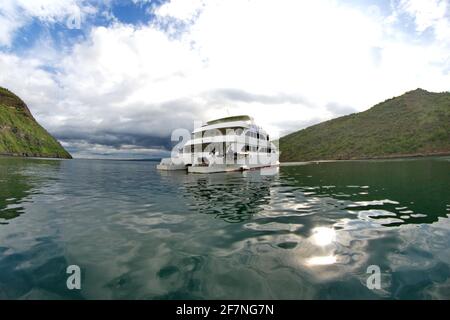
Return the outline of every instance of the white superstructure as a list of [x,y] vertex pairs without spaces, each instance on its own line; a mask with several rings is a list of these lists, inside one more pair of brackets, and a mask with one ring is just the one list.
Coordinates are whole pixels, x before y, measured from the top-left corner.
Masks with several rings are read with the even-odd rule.
[[187,167],[189,172],[200,173],[206,173],[232,171],[273,166],[279,165],[278,158],[279,154],[278,149],[271,141],[269,136],[265,130],[255,124],[253,119],[248,116],[244,115],[223,118],[207,122],[206,124],[196,129],[192,132],[191,139],[187,141],[176,159],[163,159],[157,169],[168,170],[177,170],[183,166]]

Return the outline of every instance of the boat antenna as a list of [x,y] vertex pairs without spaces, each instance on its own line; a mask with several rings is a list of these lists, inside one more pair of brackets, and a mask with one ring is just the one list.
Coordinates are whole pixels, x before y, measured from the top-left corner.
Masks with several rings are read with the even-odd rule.
[[227,107],[226,111],[227,109],[227,115],[230,116],[230,113],[228,107]]

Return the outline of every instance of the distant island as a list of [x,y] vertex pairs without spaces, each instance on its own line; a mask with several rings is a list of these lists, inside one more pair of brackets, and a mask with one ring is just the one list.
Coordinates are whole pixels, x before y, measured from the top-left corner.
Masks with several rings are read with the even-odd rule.
[[382,102],[363,112],[351,114],[318,124],[280,138],[281,162],[321,160],[367,159],[450,154],[450,92],[434,93],[421,89],[417,89],[394,98]]
[[53,137],[35,120],[27,106],[19,97],[7,89],[0,87],[0,155],[32,157],[61,158],[72,158],[70,154],[65,150],[57,140]]

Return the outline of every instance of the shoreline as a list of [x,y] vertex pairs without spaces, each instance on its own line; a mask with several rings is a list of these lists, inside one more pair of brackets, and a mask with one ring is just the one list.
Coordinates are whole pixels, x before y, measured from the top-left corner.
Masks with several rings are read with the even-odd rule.
[[[346,162],[369,161],[376,161],[410,159],[428,158],[435,157],[439,157],[450,156],[450,152],[437,152],[439,153],[423,154],[413,154],[397,155],[378,157],[367,158],[333,159],[325,159],[302,161],[292,161],[280,162],[280,166],[293,166],[324,163],[331,162]],[[74,159],[87,160],[104,160],[127,161],[159,161],[159,158],[145,159],[137,159],[95,158],[68,158],[58,157],[36,156],[27,156],[16,154],[12,154],[0,153],[0,158],[7,158],[30,159],[53,160],[70,160]]]
[[36,155],[30,156],[16,154],[0,153],[0,158],[9,158],[14,159],[12,158],[21,159],[43,159],[48,160],[46,159],[55,160],[71,160],[74,158],[60,157],[41,156],[34,156]]
[[324,163],[331,162],[351,162],[360,161],[393,160],[407,159],[424,158],[433,157],[450,156],[450,152],[437,152],[439,153],[423,154],[414,154],[396,155],[379,157],[367,158],[342,159],[328,159],[318,160],[298,161],[294,161],[280,162],[280,166],[294,166],[303,165]]

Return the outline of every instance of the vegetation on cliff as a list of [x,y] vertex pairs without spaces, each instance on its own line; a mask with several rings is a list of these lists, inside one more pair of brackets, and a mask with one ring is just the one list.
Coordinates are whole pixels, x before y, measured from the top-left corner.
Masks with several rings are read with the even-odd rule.
[[301,161],[335,159],[360,159],[439,154],[450,154],[450,92],[434,93],[420,89],[416,89],[394,98],[382,102],[363,112],[348,115],[324,122],[290,134],[280,139],[281,161]]
[[25,103],[16,95],[7,89],[0,87],[0,155],[19,156],[47,157],[56,158],[71,158],[71,155],[62,147],[60,143],[45,130],[33,117]]

